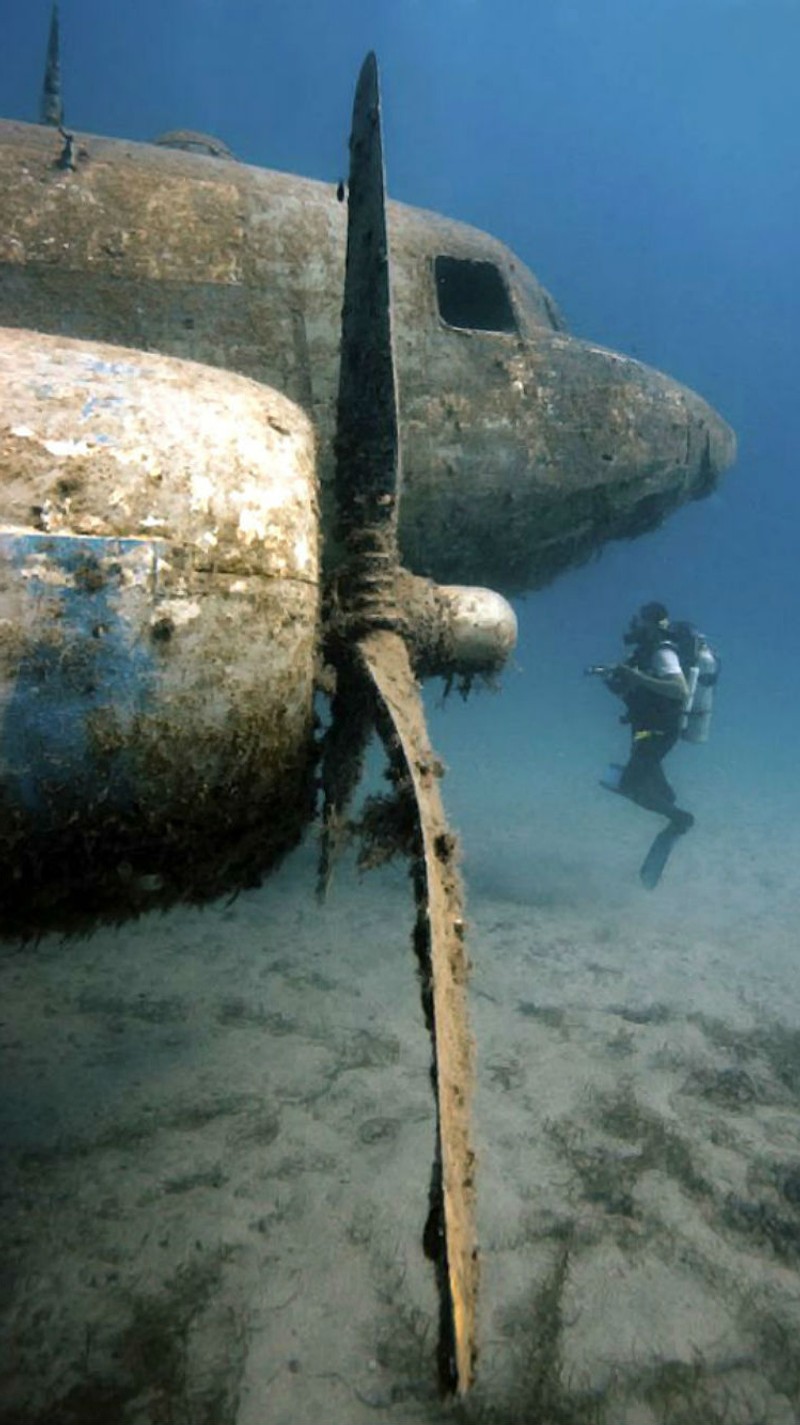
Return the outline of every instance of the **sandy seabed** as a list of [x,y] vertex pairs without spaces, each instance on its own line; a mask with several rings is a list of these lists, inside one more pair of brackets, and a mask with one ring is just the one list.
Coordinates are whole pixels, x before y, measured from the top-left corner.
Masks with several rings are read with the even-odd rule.
[[434,1137],[429,1058],[410,943],[412,901],[402,868],[359,877],[345,863],[324,908],[313,902],[314,845],[305,846],[264,888],[200,912],[176,912],[85,939],[3,951],[3,1372],[0,1403],[2,1425],[351,1425],[455,1419],[524,1425],[787,1425],[800,1419],[800,1000],[796,934],[800,840],[742,805],[706,822],[677,848],[662,887],[649,896],[635,878],[654,820],[599,794],[569,808],[545,791],[533,805],[512,807],[501,829],[477,818],[464,832],[473,969],[470,1000],[478,1070],[475,1110],[481,1267],[480,1352],[476,1390],[463,1406],[437,1402],[434,1359],[437,1313],[433,1276],[421,1249]]

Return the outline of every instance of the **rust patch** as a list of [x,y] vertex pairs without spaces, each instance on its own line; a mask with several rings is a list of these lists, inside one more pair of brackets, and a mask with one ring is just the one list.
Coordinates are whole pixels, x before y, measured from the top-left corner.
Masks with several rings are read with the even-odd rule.
[[424,1009],[433,1044],[433,1069],[437,1106],[437,1154],[425,1246],[448,1289],[439,1293],[442,1313],[453,1312],[440,1331],[440,1353],[453,1352],[453,1359],[440,1359],[440,1376],[466,1391],[473,1380],[476,1354],[476,1322],[478,1283],[478,1257],[475,1221],[475,1157],[469,1137],[473,1077],[473,1044],[468,1021],[467,998],[468,960],[464,940],[464,893],[457,863],[458,842],[447,824],[437,778],[426,774],[436,760],[429,742],[421,700],[403,639],[388,630],[378,630],[363,639],[358,648],[386,711],[376,719],[388,752],[401,777],[412,783],[418,818],[417,853],[411,865],[417,905],[415,945],[420,967]]

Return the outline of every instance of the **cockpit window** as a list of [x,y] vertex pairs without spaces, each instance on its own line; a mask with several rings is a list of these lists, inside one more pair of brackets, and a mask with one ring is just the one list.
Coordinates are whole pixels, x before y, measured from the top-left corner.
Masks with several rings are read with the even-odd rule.
[[456,258],[448,256],[436,256],[434,264],[436,289],[439,313],[444,322],[455,328],[513,333],[517,332],[518,328],[507,287],[498,267],[491,262]]

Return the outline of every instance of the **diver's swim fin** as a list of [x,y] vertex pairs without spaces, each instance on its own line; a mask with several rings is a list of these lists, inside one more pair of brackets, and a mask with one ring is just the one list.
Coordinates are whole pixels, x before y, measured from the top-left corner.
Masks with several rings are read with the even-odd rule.
[[653,889],[658,883],[664,870],[675,842],[684,834],[683,828],[676,828],[671,822],[660,832],[656,836],[640,869],[640,878],[644,886],[649,889]]

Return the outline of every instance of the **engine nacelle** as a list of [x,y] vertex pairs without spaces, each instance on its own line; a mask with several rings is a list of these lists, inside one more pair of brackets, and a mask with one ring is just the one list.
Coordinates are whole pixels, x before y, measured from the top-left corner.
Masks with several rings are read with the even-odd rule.
[[180,898],[203,900],[257,881],[298,840],[313,810],[313,703],[320,603],[315,437],[307,417],[285,397],[244,377],[165,356],[17,330],[2,330],[0,338],[0,898],[4,930],[68,925],[99,914],[115,917]]

